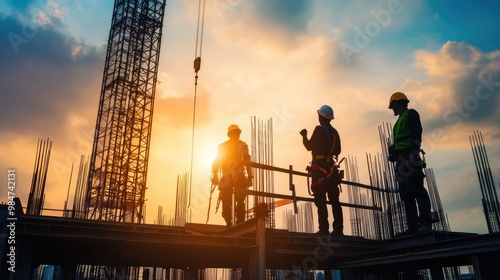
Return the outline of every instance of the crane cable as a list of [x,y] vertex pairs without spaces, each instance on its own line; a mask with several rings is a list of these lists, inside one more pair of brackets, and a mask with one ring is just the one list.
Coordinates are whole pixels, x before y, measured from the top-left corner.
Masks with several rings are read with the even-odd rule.
[[[191,150],[190,173],[189,192],[188,203],[187,207],[190,208],[191,198],[192,174],[193,166],[194,144],[195,127],[196,111],[197,90],[198,78],[198,73],[200,69],[201,65],[201,59],[203,36],[204,25],[205,11],[205,6],[206,0],[201,0],[199,0],[197,29],[196,36],[195,58],[194,62],[195,80],[194,99],[193,108],[192,129]],[[200,29],[200,13],[201,15],[201,32]],[[202,1],[203,1],[203,9],[202,7]],[[202,8],[204,12],[201,12]]]

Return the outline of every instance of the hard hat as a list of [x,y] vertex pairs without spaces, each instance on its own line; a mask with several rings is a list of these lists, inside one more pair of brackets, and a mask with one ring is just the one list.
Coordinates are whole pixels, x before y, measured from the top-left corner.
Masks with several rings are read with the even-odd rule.
[[329,106],[327,105],[322,105],[317,111],[318,114],[323,117],[332,120],[330,119],[334,119],[334,113],[333,109]]
[[407,97],[404,93],[400,92],[396,92],[391,95],[389,103],[389,109],[392,109],[392,102],[395,101],[399,101],[404,100],[408,102],[409,102],[408,98]]
[[237,130],[239,134],[240,132],[241,134],[241,130],[236,124],[232,124],[228,127],[227,132],[228,137],[231,131],[233,131]]

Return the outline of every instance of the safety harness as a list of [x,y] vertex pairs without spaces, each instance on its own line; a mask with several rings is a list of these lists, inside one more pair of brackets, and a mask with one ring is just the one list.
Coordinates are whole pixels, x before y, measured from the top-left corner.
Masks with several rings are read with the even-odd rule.
[[[322,155],[313,155],[312,161],[310,165],[306,167],[308,180],[308,187],[309,185],[309,177],[312,177],[312,182],[309,187],[312,189],[318,185],[325,183],[330,179],[332,179],[340,181],[344,175],[344,171],[339,169],[340,162],[337,164],[334,159],[333,152],[336,145],[337,138],[333,130],[329,127],[325,125],[321,125],[325,132],[328,141],[331,145],[331,147],[328,154]],[[324,164],[320,164],[319,161],[323,161]],[[308,188],[310,195],[312,195],[311,193]]]

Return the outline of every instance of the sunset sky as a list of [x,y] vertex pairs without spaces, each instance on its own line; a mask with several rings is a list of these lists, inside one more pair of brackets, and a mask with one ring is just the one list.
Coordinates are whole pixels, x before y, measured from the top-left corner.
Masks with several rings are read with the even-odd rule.
[[[423,141],[428,167],[433,168],[440,196],[452,230],[485,233],[487,229],[481,203],[481,195],[469,139],[476,129],[483,134],[497,192],[500,179],[500,1],[402,1],[276,0],[207,0],[201,64],[198,83],[194,149],[192,222],[205,223],[210,183],[210,167],[220,143],[226,140],[226,128],[234,122],[242,128],[241,140],[250,143],[250,121],[252,116],[264,121],[272,118],[274,127],[274,166],[303,170],[310,160],[310,154],[303,148],[299,131],[304,128],[312,132],[317,122],[316,109],[327,103],[335,110],[335,119],[332,123],[339,131],[342,141],[342,156],[357,158],[361,182],[369,184],[365,155],[381,152],[377,126],[397,119],[387,107],[390,95],[396,91],[405,92],[410,100],[409,106],[419,111],[424,129]],[[108,0],[69,1],[65,0],[7,0],[0,3],[0,201],[7,201],[7,169],[16,169],[16,193],[26,207],[31,182],[38,139],[50,138],[53,144],[47,181],[45,208],[64,208],[72,164],[77,168],[81,155],[90,156],[97,113],[106,48],[114,1]],[[166,214],[173,215],[177,175],[190,170],[194,83],[193,61],[195,56],[198,1],[167,0],[151,143],[147,193],[147,223],[153,223],[159,206],[163,206]],[[298,195],[308,196],[305,182],[297,181]],[[274,190],[288,195],[288,185],[279,183]],[[214,215],[212,210],[210,222],[223,224],[220,214]],[[76,170],[71,184],[70,201],[75,188]],[[341,200],[347,203],[347,192],[343,192]]]

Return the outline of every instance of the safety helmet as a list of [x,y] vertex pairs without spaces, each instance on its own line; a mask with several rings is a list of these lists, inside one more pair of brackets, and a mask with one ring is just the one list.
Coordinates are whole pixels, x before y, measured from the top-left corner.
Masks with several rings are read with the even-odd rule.
[[318,114],[323,117],[330,120],[334,119],[334,113],[333,109],[330,106],[326,105],[322,105],[317,111]]
[[236,124],[232,124],[228,127],[227,132],[228,137],[230,133],[231,132],[237,130],[239,134],[240,132],[241,134],[241,130]]
[[409,101],[407,97],[404,93],[400,92],[396,92],[391,95],[389,103],[389,109],[392,109],[392,105],[393,101],[401,101],[403,100],[409,102]]

